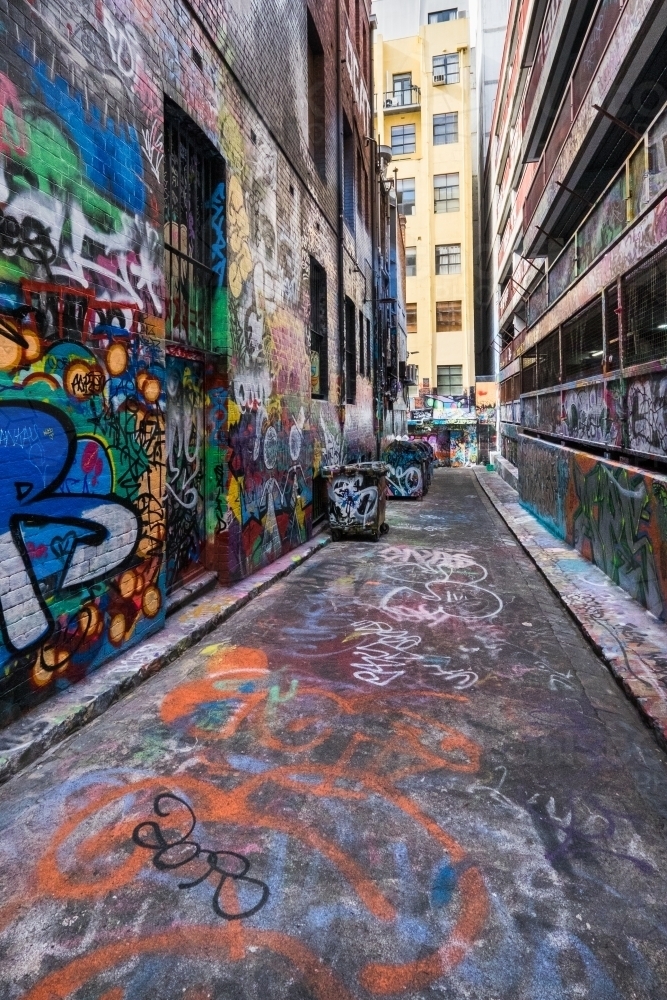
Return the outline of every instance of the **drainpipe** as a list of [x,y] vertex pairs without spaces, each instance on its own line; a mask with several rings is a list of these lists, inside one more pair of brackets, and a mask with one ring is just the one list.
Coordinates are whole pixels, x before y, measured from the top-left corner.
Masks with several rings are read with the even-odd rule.
[[341,42],[342,24],[341,8],[343,0],[337,0],[336,6],[337,20],[337,40],[336,44],[337,60],[337,166],[338,201],[338,287],[339,309],[339,388],[340,393],[339,410],[341,421],[341,436],[344,431],[344,414],[346,401],[345,342],[345,300],[344,263],[344,179],[343,156],[344,152],[343,133],[342,78],[342,46]]

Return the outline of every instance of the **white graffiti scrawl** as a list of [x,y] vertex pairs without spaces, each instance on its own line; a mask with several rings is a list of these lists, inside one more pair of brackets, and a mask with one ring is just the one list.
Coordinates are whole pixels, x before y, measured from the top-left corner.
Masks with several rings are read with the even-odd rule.
[[381,551],[381,558],[393,568],[388,574],[397,584],[381,600],[380,609],[395,621],[409,621],[435,625],[452,618],[470,621],[497,617],[503,607],[503,602],[493,591],[480,585],[488,577],[488,571],[472,557],[465,553],[423,548],[417,549],[393,545]]

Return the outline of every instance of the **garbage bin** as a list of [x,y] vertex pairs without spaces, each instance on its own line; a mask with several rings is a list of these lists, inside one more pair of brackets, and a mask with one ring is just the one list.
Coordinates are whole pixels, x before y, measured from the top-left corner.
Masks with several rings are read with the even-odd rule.
[[390,529],[385,520],[387,483],[386,476],[387,468],[383,462],[369,462],[322,468],[322,476],[328,481],[329,521],[333,540],[337,541],[342,537],[369,536],[376,540]]
[[383,462],[388,466],[387,479],[388,498],[408,498],[421,499],[427,490],[429,481],[428,464],[424,451],[418,442],[396,439],[387,446],[382,455]]

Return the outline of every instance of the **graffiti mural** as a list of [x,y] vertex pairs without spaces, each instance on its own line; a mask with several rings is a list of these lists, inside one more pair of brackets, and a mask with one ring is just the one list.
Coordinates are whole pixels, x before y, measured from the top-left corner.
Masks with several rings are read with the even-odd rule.
[[523,503],[560,537],[578,550],[660,620],[667,619],[667,481],[664,477],[521,435],[520,440],[520,490]]
[[[100,32],[73,30],[69,40],[58,38],[33,10],[44,31],[29,46],[0,27],[3,48],[13,51],[12,78],[0,73],[0,506],[3,522],[0,538],[0,725],[47,695],[79,680],[121,649],[158,628],[164,619],[164,355],[162,341],[163,292],[160,227],[152,185],[160,170],[159,131],[148,127],[153,169],[149,170],[136,113],[130,114],[128,88],[142,87],[145,80],[140,44],[132,25],[120,26],[100,4]],[[97,67],[81,73],[83,49],[122,84],[123,115],[113,115],[93,96],[105,93]]]
[[178,357],[168,354],[166,361],[166,397],[167,408],[166,431],[166,510],[169,529],[167,540],[167,587],[171,590],[204,568],[204,550],[206,534],[204,486],[205,472],[204,410],[204,361],[195,357]]
[[397,439],[384,450],[382,459],[388,467],[387,480],[388,496],[394,498],[413,498],[418,499],[424,496],[427,486],[425,478],[425,461],[420,442],[413,442]]

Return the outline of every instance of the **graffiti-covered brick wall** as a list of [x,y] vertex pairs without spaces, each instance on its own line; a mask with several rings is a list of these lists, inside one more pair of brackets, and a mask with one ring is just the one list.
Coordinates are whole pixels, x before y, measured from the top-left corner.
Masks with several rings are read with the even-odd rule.
[[[375,448],[371,370],[368,360],[358,373],[355,400],[344,405],[339,317],[336,56],[338,46],[355,56],[346,14],[332,1],[310,5],[324,60],[322,104],[326,129],[322,161],[317,167],[309,150],[307,3],[267,0],[219,5],[92,0],[66,5],[13,0],[0,11],[0,512],[0,726],[34,703],[73,683],[164,625],[168,595],[187,575],[212,568],[223,584],[246,576],[310,537],[313,479],[324,462],[372,456]],[[177,109],[179,127],[197,149],[209,148],[218,160],[209,194],[202,198],[211,222],[212,328],[200,345],[187,333],[198,305],[192,295],[175,321],[175,283],[180,297],[198,265],[191,248],[197,223],[186,212],[178,224],[167,218],[167,166],[174,141],[167,142],[169,106]],[[354,307],[358,353],[371,315],[367,266],[372,257],[364,198],[358,198],[345,244],[343,291]],[[313,258],[326,273],[326,335],[329,377],[324,399],[312,400],[310,273]],[[368,110],[357,66],[343,82],[343,105],[358,138],[368,134]],[[369,149],[360,140],[355,170],[371,172]],[[180,253],[180,278],[174,283],[173,262]]]
[[667,620],[667,478],[581,452],[520,435],[520,490],[523,503],[561,537],[578,549],[583,556],[603,570],[610,578],[661,620]]
[[0,360],[0,611],[1,641],[0,722],[22,708],[72,682],[161,625],[164,617],[164,449],[165,427],[161,202],[152,122],[161,119],[161,96],[147,75],[136,34],[105,7],[80,9],[71,23],[60,8],[50,10],[17,3],[2,11],[0,27]]

